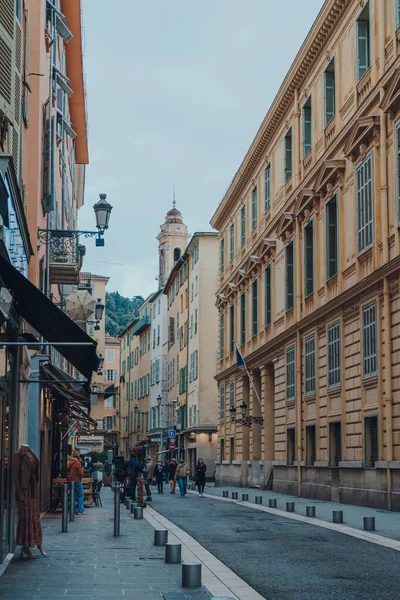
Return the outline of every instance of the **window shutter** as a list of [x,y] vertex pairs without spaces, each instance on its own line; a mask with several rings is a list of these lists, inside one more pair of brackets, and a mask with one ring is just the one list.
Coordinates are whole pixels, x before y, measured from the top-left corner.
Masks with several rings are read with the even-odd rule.
[[156,383],[159,383],[160,379],[160,359],[157,359],[156,362],[156,370],[155,377]]
[[325,128],[335,115],[335,71],[333,70],[331,71],[325,71],[324,76],[324,95],[325,117]]
[[370,65],[370,50],[369,46],[370,44],[369,35],[370,37],[369,22],[367,21],[359,20],[356,22],[357,32],[357,67],[358,65],[357,74],[357,80],[361,79],[368,69]]

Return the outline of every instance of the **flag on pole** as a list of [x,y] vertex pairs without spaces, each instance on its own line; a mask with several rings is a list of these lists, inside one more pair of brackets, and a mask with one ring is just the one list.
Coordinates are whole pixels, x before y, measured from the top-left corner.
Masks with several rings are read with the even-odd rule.
[[248,376],[250,384],[252,387],[260,405],[261,407],[261,400],[258,392],[255,386],[251,375],[248,369],[244,359],[237,344],[238,343],[235,343],[236,347],[236,353],[237,367],[242,370],[245,370]]
[[237,367],[243,370],[246,370],[246,366],[245,363],[238,346],[236,344],[236,353]]

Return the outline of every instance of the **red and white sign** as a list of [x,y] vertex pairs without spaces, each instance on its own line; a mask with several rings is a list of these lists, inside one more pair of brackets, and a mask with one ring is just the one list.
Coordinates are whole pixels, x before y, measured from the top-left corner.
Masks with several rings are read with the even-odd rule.
[[174,443],[170,443],[169,448],[170,451],[172,451],[176,450],[176,445]]

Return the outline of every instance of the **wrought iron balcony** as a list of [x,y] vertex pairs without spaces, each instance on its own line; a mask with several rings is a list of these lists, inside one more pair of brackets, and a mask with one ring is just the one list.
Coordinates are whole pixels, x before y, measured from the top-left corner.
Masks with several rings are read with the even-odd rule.
[[58,231],[54,230],[46,241],[48,245],[50,269],[50,283],[55,284],[69,284],[74,285],[79,283],[80,258],[79,245],[79,239],[74,232],[70,232],[63,230]]
[[133,335],[139,335],[144,331],[150,326],[150,320],[148,316],[143,316],[140,320],[135,326],[133,329]]

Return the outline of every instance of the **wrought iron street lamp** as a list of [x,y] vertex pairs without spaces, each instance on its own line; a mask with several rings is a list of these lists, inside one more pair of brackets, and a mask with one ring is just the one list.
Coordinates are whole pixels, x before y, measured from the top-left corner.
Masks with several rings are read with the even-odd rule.
[[96,323],[94,328],[97,332],[98,331],[100,330],[99,321],[102,319],[104,311],[105,305],[102,303],[101,298],[98,298],[97,301],[95,308],[95,317]]
[[265,419],[261,416],[246,416],[248,405],[244,400],[239,407],[241,412],[242,418],[235,419],[237,410],[233,405],[229,409],[231,417],[231,422],[236,424],[245,426],[250,428],[253,423],[262,425]]
[[88,238],[96,236],[96,246],[100,247],[104,246],[104,241],[103,237],[104,233],[109,227],[109,223],[112,207],[106,199],[106,194],[100,194],[100,199],[93,207],[95,214],[97,231],[75,230],[51,229],[38,229],[38,235],[39,241],[51,247],[55,252],[59,251],[62,246],[65,253],[71,252],[75,255],[79,237],[83,237]]
[[157,397],[157,402],[159,407],[160,407],[162,402],[162,398],[160,394]]

